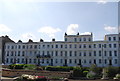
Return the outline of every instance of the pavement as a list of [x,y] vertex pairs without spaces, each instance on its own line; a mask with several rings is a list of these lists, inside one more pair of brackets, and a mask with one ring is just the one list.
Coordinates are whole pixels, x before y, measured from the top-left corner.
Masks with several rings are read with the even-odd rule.
[[[69,79],[69,81],[115,81],[113,80],[100,80],[102,79],[96,80],[77,80]],[[2,80],[0,81],[13,81],[14,78],[2,77]]]

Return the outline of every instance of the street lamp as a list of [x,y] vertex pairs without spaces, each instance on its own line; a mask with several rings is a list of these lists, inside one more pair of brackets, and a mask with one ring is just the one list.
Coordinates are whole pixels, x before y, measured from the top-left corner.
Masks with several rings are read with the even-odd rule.
[[107,75],[106,70],[104,67],[104,55],[103,57],[104,52],[103,47],[104,49],[104,45],[102,45],[102,51],[101,49],[102,53],[102,63],[103,71],[102,72],[103,74],[101,79],[108,79]]

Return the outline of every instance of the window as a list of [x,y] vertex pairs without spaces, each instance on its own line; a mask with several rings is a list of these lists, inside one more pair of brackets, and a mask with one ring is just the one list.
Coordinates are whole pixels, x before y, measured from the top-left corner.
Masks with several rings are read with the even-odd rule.
[[86,63],[86,60],[84,58],[84,63]]
[[81,48],[81,45],[79,45],[79,48]]
[[75,58],[74,63],[77,63],[77,59],[76,60]]
[[74,38],[74,41],[77,42],[77,38]]
[[20,61],[19,57],[17,60],[17,63],[21,62]]
[[44,63],[44,59],[42,59],[42,63]]
[[117,59],[115,59],[115,64],[117,64]]
[[24,58],[22,58],[22,63],[24,63]]
[[30,45],[30,49],[32,49],[32,45]]
[[56,54],[57,57],[58,55],[58,51],[57,50],[55,54]]
[[86,56],[86,52],[84,52],[84,56]]
[[109,51],[109,56],[112,56],[112,51]]
[[29,63],[31,63],[31,59],[29,59]]
[[11,46],[7,46],[8,50],[10,47]]
[[47,48],[51,47],[49,46],[51,45],[47,45]]
[[117,56],[117,51],[114,51],[114,56]]
[[69,48],[72,48],[72,45],[70,43]]
[[11,49],[14,49],[14,46],[11,46]]
[[7,51],[7,56],[9,56],[9,51]]
[[104,56],[107,56],[107,52],[105,50],[104,52]]
[[108,37],[108,40],[111,41],[111,37]]
[[116,44],[114,44],[114,48],[116,48]]
[[81,38],[78,40],[81,41]]
[[72,51],[70,51],[70,56],[72,56]]
[[104,48],[106,48],[106,44],[104,44]]
[[96,44],[94,44],[94,48],[96,48]]
[[11,63],[13,63],[13,59],[11,57],[10,62]]
[[6,60],[6,63],[10,62],[9,61],[8,57]]
[[25,56],[25,52],[23,50],[22,55],[23,56]]
[[41,45],[39,45],[39,50],[41,47]]
[[69,63],[72,63],[72,59],[69,59]]
[[109,44],[109,48],[113,47],[111,46],[113,45]]
[[53,48],[54,48],[53,44],[52,47]]
[[105,64],[107,64],[107,59],[105,59]]
[[63,48],[63,45],[61,45],[61,48]]
[[81,52],[80,51],[79,56],[81,56]]
[[66,43],[65,48],[67,48],[67,44]]
[[86,48],[86,44],[85,43],[83,47]]
[[25,45],[23,45],[22,48],[25,49]]
[[116,37],[113,37],[113,41],[116,41]]
[[37,49],[37,45],[34,45],[34,49]]
[[101,56],[101,51],[99,51],[99,56]]
[[34,63],[36,63],[36,59],[34,59]]
[[19,45],[18,48],[19,49],[22,47]]
[[99,44],[99,48],[101,48],[101,44]]
[[75,56],[77,56],[77,52],[76,51],[74,52]]
[[96,56],[96,51],[94,51],[94,56]]
[[58,61],[59,60],[55,59],[55,63],[58,63]]
[[91,41],[91,38],[89,38],[88,41]]
[[99,64],[101,64],[101,59],[99,59]]
[[89,48],[91,48],[91,45],[89,45]]
[[64,60],[60,59],[60,62],[63,63],[63,61]]
[[91,52],[89,52],[89,56],[91,56]]
[[51,56],[53,56],[53,50],[51,53]]
[[20,56],[20,51],[18,51],[18,56]]
[[65,38],[65,41],[67,41],[67,38]]
[[45,45],[43,45],[43,48],[45,48]]
[[67,56],[67,51],[65,51],[65,56]]
[[42,55],[44,55],[44,51],[43,50]]
[[86,41],[86,38],[83,38],[84,41]]
[[94,64],[96,64],[96,59],[94,59]]
[[91,61],[91,60],[89,60],[89,64],[93,63]]
[[47,58],[47,63],[48,65],[49,61]]
[[58,45],[56,45],[56,48],[58,48]]
[[74,47],[77,48],[77,45],[75,43]]
[[61,56],[63,56],[63,52],[61,50]]

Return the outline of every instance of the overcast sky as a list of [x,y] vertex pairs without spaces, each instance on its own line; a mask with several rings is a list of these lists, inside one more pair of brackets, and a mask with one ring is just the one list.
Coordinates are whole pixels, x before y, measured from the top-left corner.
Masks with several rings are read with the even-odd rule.
[[41,38],[45,40],[46,41],[51,41],[52,38],[54,38],[58,41],[63,41],[65,32],[70,35],[76,35],[78,31],[81,34],[89,34],[92,32],[94,36],[94,40],[102,40],[104,39],[104,35],[109,34],[114,34],[118,33],[118,3],[116,2],[107,2],[107,0],[99,0],[92,2],[40,2],[37,0],[29,0],[31,1],[25,0],[24,1],[18,0],[3,0],[0,4],[0,36],[8,35],[9,37],[15,41],[17,41],[20,39],[25,42],[29,40],[27,39],[31,39],[34,41],[39,41],[40,39]]

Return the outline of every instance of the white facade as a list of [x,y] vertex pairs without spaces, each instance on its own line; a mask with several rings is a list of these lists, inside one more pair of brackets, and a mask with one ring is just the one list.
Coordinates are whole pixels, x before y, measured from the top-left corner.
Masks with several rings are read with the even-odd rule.
[[120,38],[118,34],[116,34],[106,35],[104,40],[102,41],[93,41],[93,37],[91,33],[91,35],[78,35],[80,34],[74,35],[69,35],[65,34],[64,39],[64,41],[55,41],[53,38],[53,41],[49,42],[45,42],[41,40],[40,42],[34,42],[30,41],[26,43],[24,43],[20,41],[16,43],[12,43],[10,42],[5,44],[5,64],[11,64],[15,63],[24,64],[30,64],[45,65],[62,66],[66,65],[69,66],[76,66],[80,65],[84,67],[88,67],[92,64],[95,64],[100,67],[112,65],[113,66],[120,66],[120,52],[118,51],[120,47],[119,40],[120,42]]

